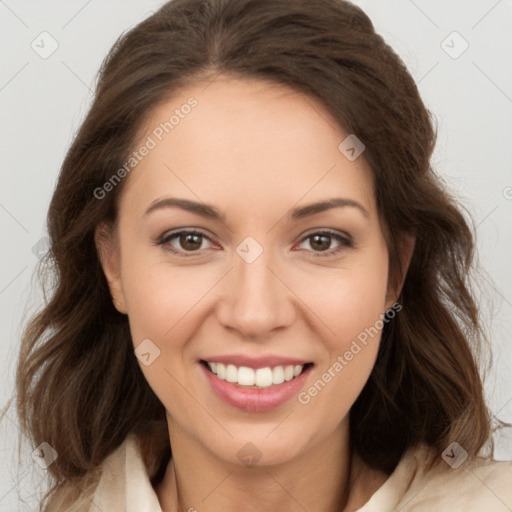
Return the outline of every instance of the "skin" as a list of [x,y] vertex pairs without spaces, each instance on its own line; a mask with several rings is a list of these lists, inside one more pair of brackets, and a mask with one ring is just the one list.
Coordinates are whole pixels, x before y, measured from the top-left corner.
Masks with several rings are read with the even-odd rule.
[[[304,358],[315,363],[304,389],[319,379],[365,328],[372,327],[394,302],[399,292],[388,287],[388,253],[376,205],[371,171],[362,156],[350,162],[337,148],[346,135],[318,100],[266,81],[242,80],[222,76],[205,88],[205,84],[186,87],[148,115],[144,138],[192,95],[199,103],[141,162],[129,176],[121,197],[117,229],[107,243],[96,237],[102,263],[118,311],[128,315],[134,346],[149,338],[161,352],[149,366],[141,365],[146,379],[166,408],[173,458],[161,483],[155,488],[163,510],[236,511],[350,511],[363,505],[388,476],[369,468],[352,452],[349,440],[349,410],[367,381],[377,356],[380,335],[375,337],[306,405],[294,398],[274,410],[257,413],[237,410],[214,395],[197,362],[219,354],[279,355]],[[143,215],[151,203],[165,195],[210,203],[225,215],[225,223],[176,208],[165,208]],[[367,212],[347,205],[298,219],[290,219],[289,209],[339,196],[356,202]],[[156,244],[169,232],[192,228],[204,232],[209,239],[199,237],[195,246],[174,238],[165,245],[194,256],[181,257]],[[235,250],[248,235],[254,238],[264,251],[253,263],[246,263]],[[236,454],[250,441],[262,456],[254,466],[245,466]],[[351,247],[330,237],[316,242],[309,236],[327,229],[352,238]],[[321,253],[341,248],[337,254],[326,256]]]

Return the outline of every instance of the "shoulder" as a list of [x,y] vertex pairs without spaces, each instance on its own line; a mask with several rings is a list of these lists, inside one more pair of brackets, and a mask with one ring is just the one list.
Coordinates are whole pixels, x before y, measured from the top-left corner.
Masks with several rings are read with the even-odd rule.
[[93,510],[103,510],[107,511],[116,510],[115,505],[122,505],[121,511],[126,509],[128,482],[131,480],[137,483],[141,481],[150,485],[148,476],[141,453],[139,440],[135,436],[129,435],[120,446],[107,456],[99,467],[87,474],[80,481],[74,482],[68,481],[62,484],[53,494],[46,507],[44,512],[89,512],[91,508],[91,503],[95,504]]
[[44,512],[90,512],[91,501],[100,478],[100,469],[92,471],[76,481],[68,481],[63,483],[53,491],[44,508]]
[[151,482],[152,463],[148,466],[143,456],[143,444],[135,435],[130,435],[119,448],[104,461],[102,475],[93,497],[92,501],[99,510],[106,511],[122,510],[128,512],[139,512],[143,510],[150,510],[154,512],[161,512],[159,501]]
[[486,458],[478,457],[470,461],[459,459],[456,464],[450,464],[450,458],[437,456],[435,450],[424,444],[419,444],[406,452],[393,472],[385,482],[357,512],[425,512],[437,511],[464,512],[512,512],[512,461],[501,462]]
[[497,512],[509,512],[512,508],[512,461],[497,461],[486,458],[477,457],[473,460],[451,465],[443,459],[433,462],[433,466],[429,469],[422,470],[419,466],[431,456],[431,451],[423,447],[416,452],[417,478],[413,479],[410,486],[399,501],[404,511],[417,512],[432,510],[450,510],[450,512],[479,512],[483,510]]

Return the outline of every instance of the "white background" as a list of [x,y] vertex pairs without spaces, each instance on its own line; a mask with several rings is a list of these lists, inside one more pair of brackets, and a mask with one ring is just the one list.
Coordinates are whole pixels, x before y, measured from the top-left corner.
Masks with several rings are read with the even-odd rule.
[[[455,193],[470,209],[476,225],[481,265],[486,271],[482,293],[486,323],[490,326],[494,357],[492,371],[485,384],[491,409],[502,419],[512,423],[512,271],[512,2],[508,0],[392,0],[361,0],[354,2],[368,13],[378,31],[403,59],[417,83],[425,103],[438,119],[439,137],[434,157],[434,166]],[[0,407],[12,397],[15,366],[24,317],[40,303],[37,288],[30,282],[38,261],[31,248],[45,235],[46,213],[61,163],[91,99],[96,74],[105,55],[119,35],[154,11],[162,2],[143,0],[65,0],[58,1],[0,0],[0,44],[3,59],[0,68],[1,149],[0,224],[2,255],[0,270],[0,362],[1,368]],[[20,464],[15,451],[18,433],[15,412],[11,406],[0,426],[0,511],[36,510],[34,487],[44,474],[30,459],[31,447],[25,446]],[[44,30],[58,42],[58,49],[48,59],[42,59],[30,46]],[[446,53],[440,43],[456,30],[470,46],[455,60]],[[511,440],[502,437],[498,445],[497,458],[512,458]],[[460,36],[450,36],[446,43],[455,53],[462,48]]]

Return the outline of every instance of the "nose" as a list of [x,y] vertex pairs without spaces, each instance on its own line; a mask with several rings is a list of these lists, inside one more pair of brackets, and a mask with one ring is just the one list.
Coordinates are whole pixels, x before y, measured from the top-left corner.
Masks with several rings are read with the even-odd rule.
[[217,313],[218,321],[227,329],[237,331],[244,339],[249,338],[253,340],[266,338],[273,331],[285,328],[293,323],[295,316],[294,297],[293,293],[287,286],[279,271],[266,256],[265,250],[255,262],[248,263],[236,255],[234,257],[234,267],[225,280],[222,300],[218,302]]

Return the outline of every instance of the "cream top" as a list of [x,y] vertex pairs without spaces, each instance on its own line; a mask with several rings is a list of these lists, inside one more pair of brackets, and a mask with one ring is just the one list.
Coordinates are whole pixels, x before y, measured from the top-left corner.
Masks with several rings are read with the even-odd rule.
[[[499,462],[479,457],[471,463],[463,462],[458,468],[454,469],[442,460],[429,471],[425,471],[425,463],[433,456],[431,451],[426,445],[420,445],[406,452],[393,472],[385,482],[357,512],[429,512],[433,511],[466,512],[512,512],[512,462]],[[156,493],[152,486],[135,438],[130,437],[103,462],[100,481],[91,498],[87,499],[87,505],[81,506],[75,510],[91,512],[162,512]],[[59,506],[49,508],[48,512],[60,512]]]

